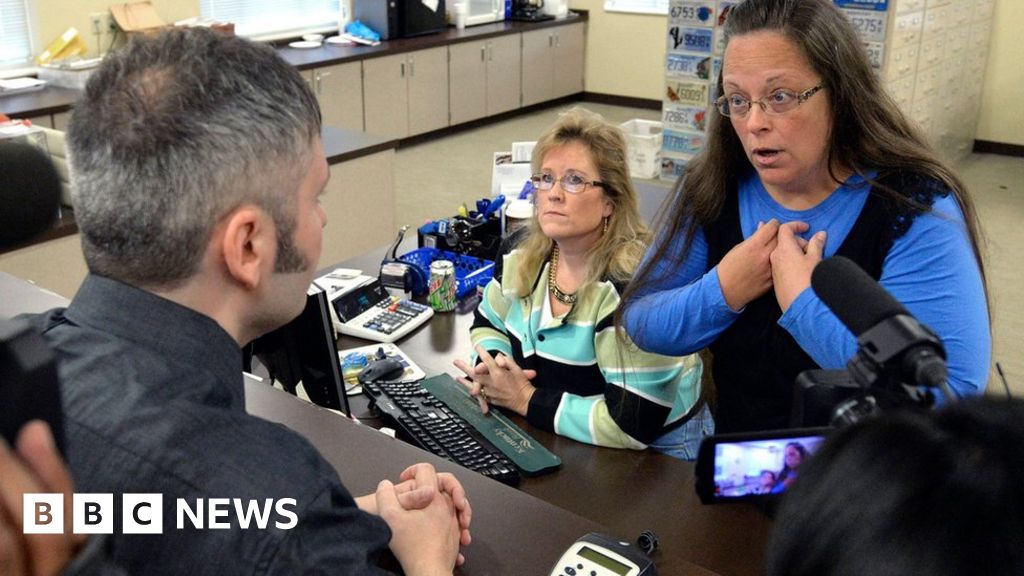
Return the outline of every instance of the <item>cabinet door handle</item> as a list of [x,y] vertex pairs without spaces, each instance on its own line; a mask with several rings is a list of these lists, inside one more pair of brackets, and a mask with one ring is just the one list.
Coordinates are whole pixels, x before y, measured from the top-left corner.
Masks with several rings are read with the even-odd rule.
[[414,62],[410,57],[409,66],[409,76],[414,78],[415,74],[415,66]]
[[332,74],[329,72],[318,72],[316,75],[316,94],[323,94],[323,79]]
[[483,46],[481,48],[481,61],[484,62],[486,58],[486,55],[487,47]]
[[405,78],[405,62],[402,62],[400,65],[400,76],[403,78]]
[[493,44],[488,44],[488,61],[494,62],[493,61]]
[[554,46],[554,36],[553,34],[549,34],[549,48]]

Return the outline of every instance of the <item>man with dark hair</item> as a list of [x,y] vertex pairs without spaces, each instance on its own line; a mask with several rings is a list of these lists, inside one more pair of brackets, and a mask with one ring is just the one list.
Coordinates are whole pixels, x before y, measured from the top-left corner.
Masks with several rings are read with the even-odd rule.
[[800,476],[785,498],[776,519],[768,554],[768,575],[788,576],[907,575],[951,576],[969,574],[1023,575],[1024,567],[1024,401],[979,397],[960,402],[935,413],[891,413],[836,432],[801,468]]
[[[389,545],[407,575],[452,574],[462,544],[469,544],[469,506],[459,482],[423,463],[405,471],[398,486],[383,480],[375,493],[353,500],[330,465],[298,434],[245,413],[241,346],[299,315],[319,257],[326,216],[318,201],[330,175],[320,139],[320,108],[299,73],[268,47],[194,28],[138,39],[104,59],[75,108],[67,136],[76,216],[90,273],[70,306],[33,319],[58,356],[67,426],[68,459],[79,492],[113,493],[118,520],[122,493],[162,494],[164,531],[161,535],[125,535],[117,527],[111,541],[112,559],[133,574],[284,574],[309,573],[378,574],[377,558]],[[241,529],[229,505],[229,529],[195,528],[191,520],[178,518],[177,499],[205,509],[216,498],[239,499],[245,507],[291,497],[295,505],[271,517],[265,528]]]

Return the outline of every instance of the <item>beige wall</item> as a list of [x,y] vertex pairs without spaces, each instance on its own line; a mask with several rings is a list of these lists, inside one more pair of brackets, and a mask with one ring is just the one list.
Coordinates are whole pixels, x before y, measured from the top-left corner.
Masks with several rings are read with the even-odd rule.
[[996,0],[994,23],[982,96],[982,105],[976,139],[1024,146],[1024,110],[1021,99],[1024,95],[1024,66],[1021,62],[1024,52],[1018,35],[1024,27],[1024,2],[1020,0]]
[[[569,7],[589,11],[588,33],[586,51],[586,91],[658,100],[662,99],[666,17],[605,12],[602,0],[572,0]],[[989,53],[977,139],[1024,145],[1024,114],[1020,101],[1024,94],[1024,67],[1021,62],[1024,51],[1015,36],[1024,28],[1024,0],[996,0],[994,29]]]
[[[586,52],[586,91],[596,93],[660,100],[664,84],[663,69],[665,54],[665,17],[605,12],[602,0],[570,0],[570,8],[590,11]],[[991,41],[977,139],[1024,145],[1024,114],[1021,110],[1020,99],[1024,94],[1024,68],[1020,64],[1022,49],[1014,37],[1024,26],[1024,3],[1020,0],[996,0],[994,31]],[[96,53],[95,41],[91,34],[90,13],[107,11],[111,0],[36,0],[40,43],[45,46],[70,26],[76,26],[88,41],[91,53]],[[198,0],[152,0],[158,12],[168,22],[198,15]],[[110,41],[109,37],[104,37],[104,47]]]
[[664,89],[664,63],[666,51],[666,16],[645,15],[605,12],[602,0],[570,0],[570,8],[589,11],[586,52],[585,87],[586,92],[660,100]]
[[[91,14],[100,12],[109,15],[109,7],[117,2],[110,0],[35,0],[35,13],[37,20],[37,54],[70,27],[75,27],[89,46],[90,56],[97,54],[96,38],[92,33]],[[151,0],[157,12],[165,22],[173,22],[199,15],[199,0]],[[103,51],[107,49],[112,38],[106,34],[102,37]]]

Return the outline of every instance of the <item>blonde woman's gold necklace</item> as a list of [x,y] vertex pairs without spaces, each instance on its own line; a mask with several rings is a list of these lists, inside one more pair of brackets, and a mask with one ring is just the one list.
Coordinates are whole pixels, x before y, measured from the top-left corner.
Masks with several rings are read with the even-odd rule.
[[557,285],[556,278],[559,254],[559,247],[555,245],[552,253],[549,271],[549,292],[558,302],[571,306],[576,304],[578,298],[576,293],[569,293],[563,292]]

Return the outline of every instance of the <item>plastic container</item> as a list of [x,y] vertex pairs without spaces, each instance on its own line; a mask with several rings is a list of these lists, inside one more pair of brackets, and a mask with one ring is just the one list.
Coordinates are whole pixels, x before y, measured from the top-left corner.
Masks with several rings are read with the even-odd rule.
[[563,19],[567,17],[568,11],[568,0],[545,0],[541,8],[542,14],[550,15],[558,19]]
[[[493,278],[494,265],[493,261],[436,249],[436,248],[425,247],[417,249],[400,256],[399,260],[417,266],[423,274],[423,278],[429,278],[430,272],[430,264],[436,260],[448,260],[452,262],[455,268],[456,284],[456,296],[460,299],[476,291],[477,286],[483,286]],[[422,286],[422,290],[416,290],[415,294],[426,294],[426,286]]]
[[455,18],[455,25],[458,30],[465,29],[469,6],[464,0],[463,2],[456,2],[453,6],[453,10]]
[[507,236],[519,228],[527,224],[534,214],[534,204],[529,200],[523,200],[515,199],[510,202],[505,209],[505,222],[504,235]]
[[338,29],[338,35],[346,33],[346,27],[351,21],[351,0],[339,0]]
[[634,119],[620,124],[620,129],[624,132],[627,142],[627,157],[631,176],[638,178],[655,178],[659,176],[660,168],[659,156],[662,145],[662,122]]

